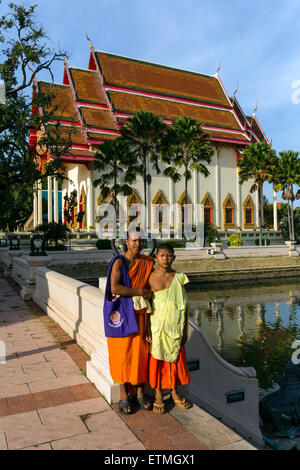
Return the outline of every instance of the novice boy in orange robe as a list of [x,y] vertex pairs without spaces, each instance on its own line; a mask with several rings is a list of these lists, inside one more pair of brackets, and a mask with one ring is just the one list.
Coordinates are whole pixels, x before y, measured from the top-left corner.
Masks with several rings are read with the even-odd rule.
[[178,273],[172,269],[172,264],[175,258],[173,247],[167,244],[163,244],[158,247],[156,258],[159,267],[150,274],[149,282],[153,295],[152,302],[153,312],[150,316],[151,334],[151,350],[149,364],[149,382],[151,387],[155,389],[155,401],[153,405],[153,412],[157,414],[165,413],[162,389],[171,389],[171,395],[176,405],[183,409],[188,409],[190,405],[185,398],[180,398],[177,391],[177,386],[189,384],[190,378],[184,345],[187,338],[188,302],[186,293],[183,285],[189,281],[184,273]]

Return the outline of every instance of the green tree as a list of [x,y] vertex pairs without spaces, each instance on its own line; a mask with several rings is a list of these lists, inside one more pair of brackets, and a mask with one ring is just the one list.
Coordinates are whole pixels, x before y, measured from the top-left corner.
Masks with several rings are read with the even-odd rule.
[[254,182],[250,190],[251,193],[258,191],[258,195],[259,205],[258,209],[259,229],[259,244],[262,245],[262,233],[263,229],[262,226],[263,204],[263,184],[267,181],[272,182],[274,171],[278,159],[275,152],[267,142],[257,142],[251,144],[241,152],[239,163],[240,171],[239,175],[241,184],[250,179],[254,181]]
[[49,246],[49,242],[54,241],[54,248],[59,248],[59,241],[66,242],[68,241],[71,235],[71,231],[65,224],[61,223],[52,222],[48,223],[49,222],[45,222],[35,227],[33,232],[36,233],[42,232],[44,234],[47,245],[47,249]]
[[293,203],[296,197],[294,193],[294,187],[300,185],[300,165],[299,152],[289,150],[280,152],[274,175],[274,187],[275,191],[283,190],[282,198],[287,200],[287,212],[289,231],[290,240],[295,240],[294,208]]
[[[42,93],[36,88],[31,93],[31,88],[38,72],[48,70],[52,77],[51,67],[53,62],[63,59],[64,54],[51,51],[45,43],[47,37],[44,29],[36,24],[35,15],[36,6],[24,7],[9,2],[8,13],[0,18],[0,41],[3,45],[0,55],[0,78],[5,82],[6,92],[6,104],[0,107],[0,196],[1,202],[0,227],[4,228],[8,224],[11,231],[19,223],[24,223],[32,211],[33,186],[35,182],[50,175],[62,178],[63,165],[60,157],[66,154],[71,144],[70,132],[62,135],[59,122],[49,132],[45,127],[55,112],[53,104],[53,95]],[[46,151],[56,158],[49,160],[42,173],[39,165],[41,156]],[[40,131],[45,129],[38,143],[29,142],[30,131]],[[45,111],[41,114],[36,111],[41,108]],[[18,195],[23,194],[23,200]]]
[[178,170],[182,168],[185,182],[185,198],[184,202],[186,206],[188,202],[188,182],[192,177],[192,170],[196,170],[197,172],[203,174],[206,178],[210,174],[208,169],[204,163],[210,163],[214,152],[208,139],[210,134],[204,133],[202,127],[203,123],[197,121],[190,117],[183,117],[181,118],[176,118],[168,129],[165,139],[165,156],[164,160],[169,166],[164,170],[164,174],[172,178],[176,182],[181,179],[181,175]]
[[132,191],[130,184],[134,183],[135,177],[134,173],[132,173],[133,163],[130,159],[126,142],[120,138],[119,138],[114,141],[108,141],[99,146],[95,155],[94,168],[100,175],[93,183],[94,187],[99,187],[101,195],[105,200],[111,193],[113,196],[113,204],[116,211],[117,209],[117,196],[120,194],[130,195]]
[[151,166],[155,169],[158,174],[161,172],[159,164],[161,157],[161,149],[162,139],[167,130],[167,126],[159,116],[147,111],[139,111],[127,120],[124,126],[121,130],[121,136],[128,147],[128,155],[132,163],[131,170],[133,175],[142,177],[144,189],[144,203],[147,210],[147,185],[151,184],[151,174],[150,176]]

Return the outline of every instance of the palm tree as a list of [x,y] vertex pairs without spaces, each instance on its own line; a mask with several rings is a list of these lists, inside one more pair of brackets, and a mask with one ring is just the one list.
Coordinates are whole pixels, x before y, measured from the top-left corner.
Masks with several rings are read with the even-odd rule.
[[130,158],[126,144],[120,137],[113,141],[107,141],[100,145],[95,155],[94,166],[94,170],[99,171],[99,176],[93,183],[94,186],[100,188],[100,192],[103,198],[104,199],[111,194],[113,195],[113,204],[116,211],[117,209],[117,197],[120,193],[127,195],[131,194],[132,190],[130,186],[134,180],[134,176],[131,171],[131,163]]
[[276,167],[278,159],[274,150],[272,149],[270,144],[266,142],[256,142],[251,144],[241,152],[239,163],[240,171],[239,175],[241,184],[250,179],[255,180],[250,190],[251,193],[258,191],[258,196],[259,204],[258,208],[259,222],[259,244],[262,245],[262,234],[263,196],[263,184],[267,181],[271,182],[273,180],[274,168]]
[[132,174],[138,175],[142,176],[144,189],[144,204],[147,209],[147,185],[151,184],[151,177],[149,173],[149,163],[155,169],[158,175],[161,171],[159,166],[159,162],[161,158],[161,141],[167,129],[167,125],[162,120],[162,119],[151,112],[145,111],[139,111],[127,120],[124,126],[121,130],[121,137],[125,142],[128,147],[129,155],[134,162],[131,167]]
[[178,170],[179,168],[183,168],[183,174],[185,181],[185,197],[184,202],[186,208],[188,201],[188,182],[192,176],[191,171],[195,170],[206,177],[210,174],[208,169],[203,163],[210,163],[214,152],[208,140],[209,134],[204,133],[202,129],[203,123],[197,122],[194,118],[188,117],[183,117],[174,119],[172,126],[168,128],[164,144],[165,153],[164,160],[169,166],[164,170],[164,174],[172,178],[175,182],[179,181],[182,177]]
[[[294,185],[300,185],[300,167],[299,152],[289,150],[285,151],[279,152],[278,162],[274,174],[274,187],[275,191],[283,190],[283,199],[287,200],[288,223],[289,229],[290,240],[295,241],[294,214],[293,201],[295,200],[294,189]],[[296,196],[298,198],[299,191]]]

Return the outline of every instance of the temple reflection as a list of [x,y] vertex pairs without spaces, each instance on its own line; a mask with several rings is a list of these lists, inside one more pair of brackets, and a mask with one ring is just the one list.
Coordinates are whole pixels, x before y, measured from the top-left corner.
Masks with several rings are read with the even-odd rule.
[[200,285],[196,289],[190,288],[189,293],[191,317],[199,326],[208,340],[217,352],[230,363],[240,366],[252,366],[256,368],[260,386],[264,390],[272,387],[275,380],[279,378],[287,360],[291,357],[292,351],[291,346],[294,338],[300,338],[300,282],[278,284],[274,283],[256,286],[246,285],[234,288],[215,287]]

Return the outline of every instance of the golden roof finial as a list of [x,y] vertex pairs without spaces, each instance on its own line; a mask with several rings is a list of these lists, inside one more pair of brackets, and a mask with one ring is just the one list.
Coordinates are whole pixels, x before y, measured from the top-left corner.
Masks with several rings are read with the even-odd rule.
[[217,76],[218,78],[219,74],[221,67],[221,61],[219,58],[219,64],[215,74],[216,78]]
[[65,66],[67,64],[66,61],[65,56],[62,52],[60,47],[60,43],[58,41],[58,49],[60,56],[61,54],[63,58],[63,62]]
[[89,42],[90,49],[91,49],[93,48],[91,40],[88,35],[87,32],[87,28],[85,25],[85,34],[86,38]]
[[237,83],[236,88],[233,95],[234,97],[234,99],[236,99],[236,95],[239,87],[238,80]]

